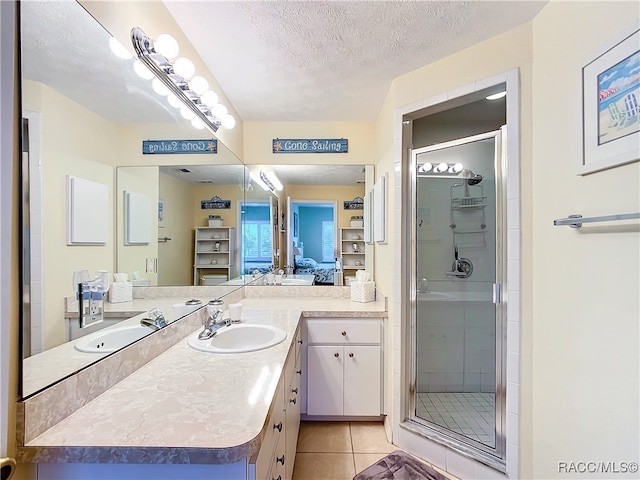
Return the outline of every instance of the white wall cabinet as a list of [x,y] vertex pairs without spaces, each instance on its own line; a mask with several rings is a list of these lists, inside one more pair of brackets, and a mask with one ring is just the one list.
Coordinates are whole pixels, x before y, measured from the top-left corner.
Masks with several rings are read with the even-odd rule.
[[382,415],[382,325],[380,317],[370,319],[307,319],[306,378],[306,415],[311,416],[346,416],[351,417],[364,416],[368,417]]
[[345,273],[345,275],[355,276],[355,270],[365,269],[365,251],[364,228],[347,227],[339,228],[339,256],[343,258],[343,267],[346,272],[352,271],[349,273]]
[[236,254],[235,249],[235,231],[234,227],[196,227],[195,232],[194,259],[194,276],[193,281],[194,285],[203,285],[202,277],[209,274],[213,275],[217,274],[226,276],[226,280],[236,277],[235,258]]

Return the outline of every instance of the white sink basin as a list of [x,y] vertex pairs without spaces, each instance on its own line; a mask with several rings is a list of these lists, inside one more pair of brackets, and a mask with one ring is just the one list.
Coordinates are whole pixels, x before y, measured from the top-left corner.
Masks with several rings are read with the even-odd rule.
[[236,324],[229,326],[221,327],[212,338],[205,340],[199,340],[198,336],[201,330],[196,332],[188,338],[187,344],[197,350],[206,352],[217,353],[237,353],[250,352],[265,349],[276,345],[282,342],[286,337],[286,332],[272,326],[255,324]]
[[115,328],[101,331],[88,335],[77,340],[74,346],[76,350],[87,353],[110,353],[122,348],[154,331],[152,328],[140,325],[132,325],[130,326]]
[[308,280],[303,279],[287,278],[283,278],[280,283],[284,286],[292,286],[309,285],[313,285],[311,284],[313,283]]

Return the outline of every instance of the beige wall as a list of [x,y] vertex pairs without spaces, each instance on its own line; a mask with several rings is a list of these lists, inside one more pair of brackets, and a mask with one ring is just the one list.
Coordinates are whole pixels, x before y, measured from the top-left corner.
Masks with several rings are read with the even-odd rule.
[[[530,478],[584,478],[584,475],[558,475],[558,461],[638,461],[640,448],[639,384],[640,288],[640,243],[637,224],[626,222],[627,227],[596,224],[578,230],[553,226],[553,220],[575,213],[592,216],[640,211],[640,164],[636,163],[585,176],[575,175],[581,156],[581,93],[580,72],[585,63],[601,53],[601,47],[617,37],[619,32],[638,20],[640,11],[637,2],[560,2],[553,1],[533,21],[533,154],[530,179],[523,171],[523,184],[533,184],[533,207],[523,211],[524,223],[531,225],[534,261],[525,273],[533,277],[532,288],[527,285],[522,296],[532,297],[532,324],[523,330],[522,345],[530,345],[531,365],[523,373],[530,385],[531,409],[526,413],[532,426],[532,446],[521,453],[533,466],[526,474]],[[604,477],[638,478],[636,474],[600,475]]]
[[[114,169],[108,164],[113,152],[109,147],[116,144],[117,130],[114,124],[96,115],[44,85],[26,81],[23,87],[24,109],[41,113],[41,163],[43,219],[42,224],[43,252],[43,278],[47,280],[44,289],[44,348],[50,348],[66,341],[66,328],[64,320],[64,297],[73,295],[71,278],[74,270],[88,269],[91,275],[98,269],[113,271],[114,263]],[[83,246],[79,245],[67,246],[67,194],[66,178],[68,174],[107,185],[109,193],[108,241],[106,245]]]

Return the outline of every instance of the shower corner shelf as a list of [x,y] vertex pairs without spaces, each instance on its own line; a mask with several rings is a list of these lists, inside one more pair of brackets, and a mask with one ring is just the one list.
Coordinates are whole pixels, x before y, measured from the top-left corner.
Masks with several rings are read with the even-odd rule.
[[470,209],[478,209],[483,208],[487,206],[486,202],[487,198],[486,196],[479,196],[475,197],[455,197],[451,199],[451,207],[453,210]]

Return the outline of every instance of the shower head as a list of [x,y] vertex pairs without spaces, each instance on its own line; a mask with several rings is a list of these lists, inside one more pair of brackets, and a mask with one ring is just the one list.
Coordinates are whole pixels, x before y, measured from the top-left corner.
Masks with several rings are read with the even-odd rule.
[[459,174],[459,176],[465,179],[467,184],[470,185],[476,185],[480,183],[483,179],[483,176],[479,174],[474,174],[471,170],[467,169],[463,169]]

